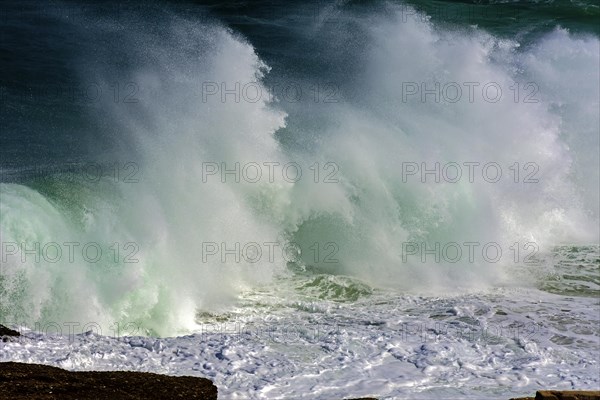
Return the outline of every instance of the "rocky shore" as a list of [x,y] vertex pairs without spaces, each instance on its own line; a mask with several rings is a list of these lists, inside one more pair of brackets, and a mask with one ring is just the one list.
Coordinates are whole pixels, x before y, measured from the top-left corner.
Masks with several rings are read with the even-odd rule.
[[[217,399],[218,388],[208,379],[188,376],[171,376],[142,372],[117,371],[101,372],[96,371],[82,372],[73,372],[45,365],[9,362],[1,362],[0,367],[0,399],[33,399],[37,400],[58,398],[67,400],[78,399],[113,400],[111,399],[146,400],[173,399],[177,398],[188,399]],[[509,400],[600,400],[600,391],[565,391],[539,390],[534,397],[514,398]],[[0,336],[4,342],[11,337],[20,336],[19,332],[12,330],[0,325]],[[374,398],[355,398],[350,400],[378,400]]]
[[514,398],[509,400],[600,400],[600,391],[570,391],[548,390],[541,390],[537,391],[535,397]]
[[180,398],[185,399],[217,399],[217,387],[209,380],[204,378],[183,376],[169,376],[150,373],[118,371],[104,372],[71,372],[58,368],[44,365],[9,362],[0,363],[0,399],[7,399],[85,399],[109,400],[118,399],[139,399],[156,400]]
[[[198,377],[182,376],[170,376],[151,373],[122,371],[105,371],[73,372],[50,366],[45,365],[9,362],[1,362],[0,367],[0,399],[33,399],[37,400],[48,399],[82,399],[111,400],[115,399],[142,400],[158,400],[179,398],[186,399],[193,399],[216,400],[218,391],[216,386],[208,379]],[[13,337],[20,336],[19,332],[12,330],[0,325],[0,337],[5,341]]]
[[0,337],[2,337],[2,341],[6,341],[8,337],[11,337],[20,336],[20,333],[14,330],[7,328],[2,325],[0,325]]

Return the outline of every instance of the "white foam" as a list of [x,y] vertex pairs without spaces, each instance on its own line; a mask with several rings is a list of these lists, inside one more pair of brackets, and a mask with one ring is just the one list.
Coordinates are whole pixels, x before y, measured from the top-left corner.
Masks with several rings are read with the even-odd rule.
[[[114,337],[85,334],[55,336],[23,331],[24,337],[1,343],[0,360],[49,364],[72,370],[127,370],[208,377],[218,386],[220,399],[242,398],[247,399],[325,399],[355,396],[372,396],[383,399],[410,397],[415,398],[499,398],[530,394],[539,388],[574,389],[595,389],[599,383],[599,363],[590,353],[598,350],[598,317],[594,310],[595,299],[588,298],[569,298],[537,291],[501,289],[476,295],[439,298],[399,296],[387,291],[354,303],[338,304],[333,312],[319,313],[304,311],[293,305],[297,299],[279,300],[281,306],[269,309],[268,315],[251,315],[249,309],[241,309],[225,323],[207,322],[199,333],[175,338]],[[568,341],[555,344],[557,335],[563,335]]]

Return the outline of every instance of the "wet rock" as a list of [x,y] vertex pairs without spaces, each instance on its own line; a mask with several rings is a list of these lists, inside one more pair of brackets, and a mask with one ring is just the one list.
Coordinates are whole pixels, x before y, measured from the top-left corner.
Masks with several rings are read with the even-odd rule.
[[536,396],[535,397],[514,398],[509,400],[600,400],[600,391],[572,391],[550,390],[541,390],[536,392]]
[[536,393],[535,400],[600,400],[600,391],[561,391],[545,390],[541,390]]
[[2,325],[0,325],[0,337],[7,336],[12,336],[17,337],[15,336],[20,336],[20,333],[14,330],[8,328]]
[[14,399],[63,399],[67,400],[82,399],[109,400],[117,399],[142,400],[157,400],[178,398],[187,399],[201,399],[206,400],[217,399],[217,388],[210,380],[198,377],[182,376],[170,376],[141,372],[116,371],[102,372],[72,372],[51,366],[10,362],[2,362],[0,366],[0,397]]

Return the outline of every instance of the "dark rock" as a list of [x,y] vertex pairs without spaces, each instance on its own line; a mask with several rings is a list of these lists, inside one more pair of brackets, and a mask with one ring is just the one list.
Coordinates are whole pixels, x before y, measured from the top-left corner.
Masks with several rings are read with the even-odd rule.
[[0,325],[0,336],[20,336],[20,333],[14,330],[8,328],[2,325]]
[[572,391],[550,390],[541,390],[536,392],[535,398],[531,397],[509,399],[512,400],[600,400],[600,391]]
[[156,400],[180,398],[185,399],[201,399],[206,400],[217,399],[217,388],[210,380],[198,377],[182,376],[168,376],[151,373],[118,371],[102,372],[93,371],[87,372],[71,372],[58,368],[44,365],[9,362],[0,363],[0,398],[21,399],[63,399],[67,400],[82,399],[109,400],[116,399],[143,400]]
[[563,391],[545,390],[541,390],[536,392],[535,400],[600,400],[600,391]]

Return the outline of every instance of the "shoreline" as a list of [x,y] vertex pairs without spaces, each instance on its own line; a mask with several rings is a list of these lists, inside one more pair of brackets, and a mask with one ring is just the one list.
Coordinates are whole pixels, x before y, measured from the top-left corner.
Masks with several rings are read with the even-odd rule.
[[208,379],[199,377],[181,376],[173,376],[144,372],[116,371],[96,371],[74,372],[47,365],[12,362],[1,362],[0,367],[0,398],[21,399],[53,399],[57,398],[69,400],[82,399],[95,399],[100,400],[123,399],[157,400],[174,398],[217,400],[218,388]]
[[[175,398],[218,400],[218,388],[210,379],[192,376],[175,376],[146,372],[122,371],[71,371],[48,365],[7,361],[0,363],[0,399],[52,399],[58,396],[62,399],[95,399],[99,400],[120,399],[142,399],[147,400]],[[600,400],[600,391],[537,390],[535,397],[513,397],[508,400]],[[19,332],[0,325],[0,336],[4,343],[12,338],[21,336]],[[379,400],[374,397],[347,398],[343,400]]]

